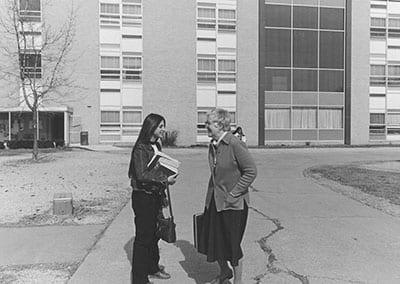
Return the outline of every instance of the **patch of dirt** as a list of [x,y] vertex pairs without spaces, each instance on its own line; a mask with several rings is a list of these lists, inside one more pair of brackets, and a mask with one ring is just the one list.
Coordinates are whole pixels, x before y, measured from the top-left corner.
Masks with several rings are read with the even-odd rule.
[[7,284],[24,284],[43,283],[62,284],[67,283],[70,277],[78,267],[78,263],[58,263],[54,264],[40,264],[30,265],[10,266],[0,267],[0,283]]
[[[0,156],[0,205],[0,223],[4,226],[42,225],[65,224],[93,224],[104,223],[113,218],[128,201],[131,191],[127,174],[128,164],[130,156],[128,151],[124,152],[107,153],[79,150],[71,151],[58,151],[50,153],[41,154],[38,162],[33,162],[30,157],[24,154],[20,156]],[[73,215],[68,217],[52,215],[53,201],[55,193],[71,193],[73,198],[75,211]]]

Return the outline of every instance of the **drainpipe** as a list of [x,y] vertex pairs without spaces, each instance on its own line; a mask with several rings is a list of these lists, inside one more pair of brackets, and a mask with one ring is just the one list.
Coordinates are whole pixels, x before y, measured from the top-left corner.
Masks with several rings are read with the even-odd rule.
[[39,110],[38,108],[37,115],[37,140],[39,141],[40,140],[39,133],[39,127],[40,123],[39,120]]
[[11,141],[11,127],[12,125],[11,120],[11,116],[12,118],[11,112],[7,113],[9,114],[9,127],[8,140]]
[[65,111],[64,114],[64,138],[65,146],[69,145],[69,115],[68,111]]

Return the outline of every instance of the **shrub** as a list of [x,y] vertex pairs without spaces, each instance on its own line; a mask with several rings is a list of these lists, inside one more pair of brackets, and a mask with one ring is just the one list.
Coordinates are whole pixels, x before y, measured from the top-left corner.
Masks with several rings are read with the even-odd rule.
[[[7,146],[11,149],[21,149],[19,148],[32,149],[33,147],[33,140],[12,140],[14,141],[9,141],[7,142]],[[53,141],[47,140],[39,140],[38,143],[38,148],[54,148],[54,144]]]
[[174,130],[172,131],[166,131],[164,137],[162,138],[162,142],[163,146],[176,146],[177,139],[178,135],[178,131]]
[[0,141],[0,149],[5,149],[4,143]]

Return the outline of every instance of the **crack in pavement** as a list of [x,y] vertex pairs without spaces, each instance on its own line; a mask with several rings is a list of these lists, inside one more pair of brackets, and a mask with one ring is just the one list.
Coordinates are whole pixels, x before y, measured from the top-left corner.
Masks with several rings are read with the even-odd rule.
[[261,281],[266,275],[270,273],[274,274],[278,274],[282,273],[288,275],[297,279],[303,284],[309,284],[308,277],[297,273],[289,269],[284,265],[279,263],[278,259],[273,252],[271,247],[267,243],[268,239],[278,232],[284,229],[280,222],[277,218],[272,218],[268,216],[256,208],[249,206],[249,208],[269,221],[270,221],[277,227],[268,234],[268,235],[263,237],[259,240],[257,242],[262,250],[266,254],[267,260],[267,268],[266,272],[260,275],[253,277],[257,284],[261,283]]
[[311,276],[310,274],[309,278],[315,279],[326,280],[337,281],[349,283],[362,284],[366,284],[370,282],[368,282],[357,280],[351,280],[339,278],[333,277],[315,276]]

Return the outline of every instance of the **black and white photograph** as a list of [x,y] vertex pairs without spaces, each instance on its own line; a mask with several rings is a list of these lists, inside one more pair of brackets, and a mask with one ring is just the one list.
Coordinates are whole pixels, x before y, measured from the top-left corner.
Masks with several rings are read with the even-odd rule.
[[400,0],[0,0],[0,284],[396,284],[400,283]]

